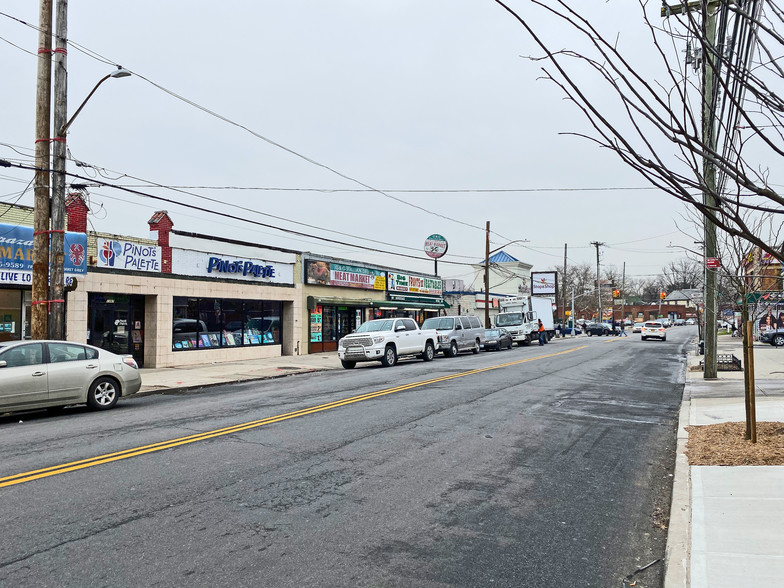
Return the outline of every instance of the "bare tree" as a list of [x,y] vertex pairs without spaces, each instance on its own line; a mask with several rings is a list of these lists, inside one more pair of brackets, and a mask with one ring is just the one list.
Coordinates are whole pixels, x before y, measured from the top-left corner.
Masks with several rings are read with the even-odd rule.
[[[544,55],[530,57],[547,63],[542,70],[586,116],[593,130],[590,135],[576,133],[611,151],[653,185],[689,205],[729,235],[739,237],[782,261],[782,249],[755,232],[756,220],[762,213],[777,216],[780,224],[784,214],[784,198],[771,181],[773,171],[781,172],[780,158],[784,153],[784,96],[780,94],[784,79],[784,36],[784,10],[773,0],[696,1],[677,5],[676,9],[663,8],[654,25],[649,15],[658,5],[640,0],[641,17],[650,33],[649,54],[663,67],[656,72],[636,70],[631,53],[625,53],[615,38],[606,38],[592,22],[575,7],[587,10],[579,0],[528,0],[519,13],[502,0],[495,0],[523,26]],[[583,39],[579,49],[553,49],[521,14],[529,15],[537,7]],[[717,33],[705,25],[715,19]],[[706,72],[715,83],[705,86]],[[686,51],[686,64],[680,59],[680,51]],[[586,74],[595,75],[586,84]],[[693,65],[697,75],[689,75]],[[704,129],[703,117],[710,122]]]

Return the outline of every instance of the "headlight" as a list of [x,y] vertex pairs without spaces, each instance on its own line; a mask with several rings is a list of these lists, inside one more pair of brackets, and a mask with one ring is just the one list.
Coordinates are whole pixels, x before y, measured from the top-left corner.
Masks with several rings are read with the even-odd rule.
[[373,340],[374,344],[378,344],[383,342],[385,339],[385,337],[383,336],[377,336],[373,338]]
[[339,347],[344,348],[342,347],[346,347],[344,340],[344,339],[341,338],[339,341]]
[[448,342],[449,335],[438,335],[438,340],[440,343],[444,343]]

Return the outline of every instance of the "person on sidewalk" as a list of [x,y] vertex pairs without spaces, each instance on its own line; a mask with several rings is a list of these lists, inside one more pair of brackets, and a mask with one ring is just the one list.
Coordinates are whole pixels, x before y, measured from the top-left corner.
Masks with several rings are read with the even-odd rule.
[[538,321],[539,346],[543,346],[546,342],[546,333],[545,328],[540,318]]

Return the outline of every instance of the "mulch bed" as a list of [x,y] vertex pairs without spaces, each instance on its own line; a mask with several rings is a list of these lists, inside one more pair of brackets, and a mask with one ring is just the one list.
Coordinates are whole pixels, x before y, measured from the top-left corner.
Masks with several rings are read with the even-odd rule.
[[689,435],[685,452],[690,465],[712,465],[727,466],[750,465],[784,465],[784,422],[757,422],[757,444],[745,439],[746,427],[745,421],[707,425],[693,425],[685,428]]

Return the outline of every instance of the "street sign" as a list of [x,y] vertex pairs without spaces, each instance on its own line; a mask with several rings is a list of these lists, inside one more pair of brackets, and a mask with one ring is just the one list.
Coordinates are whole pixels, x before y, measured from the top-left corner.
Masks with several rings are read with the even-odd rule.
[[720,258],[719,258],[710,257],[706,258],[706,267],[709,269],[716,269],[721,267],[721,262]]
[[439,234],[432,234],[425,240],[424,251],[429,257],[436,259],[440,258],[447,252],[448,244],[445,238]]

